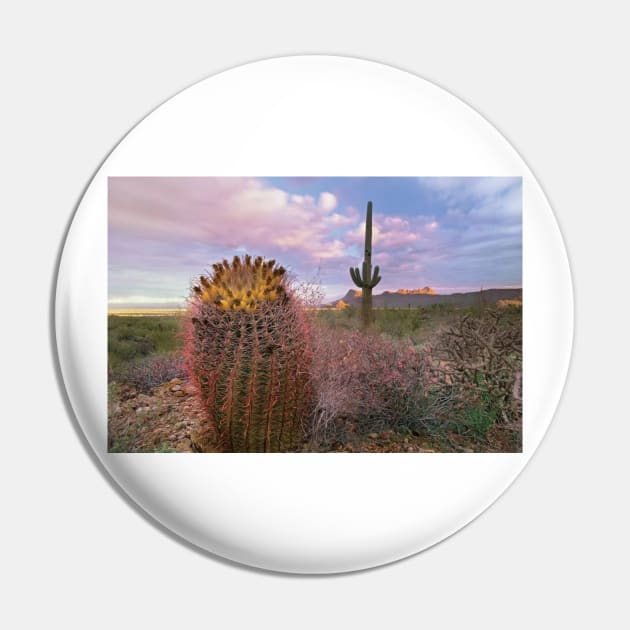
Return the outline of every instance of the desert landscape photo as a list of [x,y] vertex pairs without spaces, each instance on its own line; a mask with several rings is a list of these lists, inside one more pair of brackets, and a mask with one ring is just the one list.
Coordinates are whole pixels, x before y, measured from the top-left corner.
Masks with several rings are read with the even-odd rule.
[[493,453],[522,451],[522,182],[520,177],[109,177],[108,195],[108,450],[113,453],[331,452],[350,453]]

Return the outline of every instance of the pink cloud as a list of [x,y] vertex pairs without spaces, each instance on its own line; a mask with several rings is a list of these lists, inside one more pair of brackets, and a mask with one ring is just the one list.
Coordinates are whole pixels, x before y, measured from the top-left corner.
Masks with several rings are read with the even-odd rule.
[[356,219],[353,213],[333,212],[339,204],[334,194],[324,191],[317,200],[310,195],[290,195],[283,190],[266,186],[257,179],[251,178],[111,178],[109,189],[109,213],[111,230],[148,239],[190,240],[234,248],[244,247],[251,250],[274,246],[283,251],[296,250],[310,254],[313,259],[343,256],[346,244],[330,238],[330,230],[337,227],[349,225]]
[[[368,179],[342,186],[331,180],[310,188],[311,179],[290,178],[262,179],[249,177],[137,177],[109,179],[109,274],[111,296],[152,296],[158,299],[185,294],[191,278],[217,259],[245,252],[277,259],[299,278],[320,277],[331,296],[344,293],[350,282],[348,266],[360,264],[363,256],[365,206],[360,201],[371,198]],[[521,248],[521,185],[497,181],[477,182],[466,178],[443,179],[423,185],[432,201],[422,204],[422,215],[401,204],[401,214],[374,214],[373,263],[380,264],[384,279],[380,289],[425,286],[470,286],[507,283],[519,278]],[[386,182],[396,194],[398,183],[394,180]],[[352,199],[358,206],[347,205]]]
[[[419,232],[411,226],[409,220],[396,216],[378,216],[374,218],[373,227],[373,245],[383,248],[394,248],[412,244],[418,241],[421,237]],[[365,222],[346,232],[345,239],[348,244],[363,245],[365,237]]]
[[337,199],[335,195],[331,193],[327,192],[322,192],[319,196],[319,206],[326,212],[334,210],[337,206]]

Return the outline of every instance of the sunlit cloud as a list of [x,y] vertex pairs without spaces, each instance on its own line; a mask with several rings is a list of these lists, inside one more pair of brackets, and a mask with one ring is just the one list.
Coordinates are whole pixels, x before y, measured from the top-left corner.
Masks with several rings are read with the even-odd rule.
[[337,207],[337,201],[336,197],[332,193],[326,192],[322,192],[319,196],[319,205],[323,210],[327,212],[333,210]]
[[246,252],[279,260],[294,275],[303,280],[319,279],[328,298],[338,297],[352,286],[347,267],[362,263],[366,202],[374,199],[373,263],[381,265],[383,280],[378,289],[414,288],[428,285],[438,287],[520,286],[522,258],[522,194],[520,178],[296,178],[128,177],[109,179],[109,270],[110,304],[181,302],[186,297],[191,281],[217,260]]

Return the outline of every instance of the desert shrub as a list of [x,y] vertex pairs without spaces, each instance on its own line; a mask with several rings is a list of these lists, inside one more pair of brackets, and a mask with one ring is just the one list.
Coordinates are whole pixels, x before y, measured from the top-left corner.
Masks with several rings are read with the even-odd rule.
[[183,357],[180,353],[169,353],[167,354],[156,354],[146,357],[137,359],[128,363],[113,373],[112,380],[130,385],[139,391],[145,393],[175,378],[182,378],[186,375]]
[[201,450],[242,451],[291,451],[303,438],[302,422],[311,403],[310,372],[311,351],[309,322],[303,303],[296,292],[286,278],[285,270],[273,261],[236,256],[230,264],[227,260],[214,265],[210,277],[201,276],[198,285],[194,286],[189,306],[186,334],[186,356],[187,368],[205,412],[205,420],[198,425],[194,437],[195,447]]
[[164,354],[176,351],[181,346],[180,329],[181,320],[179,316],[133,316],[112,315],[108,316],[108,365],[113,370],[118,370],[125,364],[150,355],[154,353]]
[[355,329],[360,326],[359,311],[355,306],[347,306],[346,308],[340,309],[327,308],[325,309],[318,309],[314,314],[316,321],[321,324],[333,329],[342,329],[344,330]]
[[315,443],[331,439],[348,430],[363,432],[389,430],[408,431],[422,427],[427,405],[427,399],[424,385],[426,374],[426,360],[422,353],[407,342],[387,338],[377,333],[353,330],[333,330],[320,326],[315,331],[315,352],[313,364],[313,380],[316,402],[309,432]]
[[522,373],[522,329],[520,312],[514,309],[486,308],[476,317],[470,314],[463,316],[455,323],[441,330],[426,349],[431,365],[431,381],[435,408],[445,416],[457,421],[479,436],[484,435],[491,426],[498,423],[516,428],[520,426],[522,411],[521,377]]
[[383,308],[375,310],[375,327],[377,331],[398,338],[415,338],[417,332],[427,327],[429,320],[429,316],[425,308],[415,308],[411,309],[401,308]]
[[[415,345],[425,343],[438,327],[442,326],[457,318],[463,309],[443,304],[409,308],[377,308],[373,309],[374,325],[374,330],[390,337],[401,339],[411,339]],[[350,330],[361,328],[360,308],[349,306],[343,309],[335,308],[320,309],[315,312],[315,319],[321,324],[333,329]]]

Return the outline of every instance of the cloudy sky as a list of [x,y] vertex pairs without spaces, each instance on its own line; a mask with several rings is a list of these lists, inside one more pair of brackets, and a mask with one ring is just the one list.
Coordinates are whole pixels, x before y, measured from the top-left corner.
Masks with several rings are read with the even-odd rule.
[[380,265],[383,278],[376,292],[430,286],[440,293],[477,290],[481,287],[519,287],[522,281],[522,178],[488,177],[425,178],[265,177],[230,178],[194,177],[115,177],[109,179],[109,304],[111,308],[176,306],[183,304],[192,280],[219,259],[245,253],[276,259],[301,280],[319,280],[327,300],[340,297],[353,287],[347,268],[362,263],[366,201],[373,200],[374,216],[373,262]]

